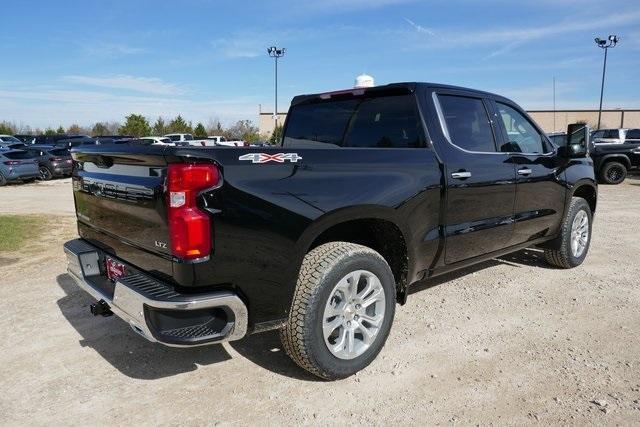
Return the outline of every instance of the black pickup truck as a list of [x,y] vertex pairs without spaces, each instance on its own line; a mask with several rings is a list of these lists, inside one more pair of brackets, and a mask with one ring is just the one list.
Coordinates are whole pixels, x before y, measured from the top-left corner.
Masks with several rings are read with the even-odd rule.
[[410,284],[527,247],[543,247],[548,261],[561,269],[579,266],[587,256],[597,198],[597,185],[588,151],[588,129],[569,126],[570,144],[558,149],[520,107],[502,96],[456,87],[423,83],[401,83],[369,88],[300,96],[293,99],[280,146],[251,148],[102,145],[78,147],[71,151],[74,159],[73,187],[80,238],[65,243],[69,275],[98,301],[90,307],[95,315],[117,314],[146,339],[172,346],[192,346],[239,339],[250,333],[280,328],[284,350],[303,368],[325,379],[344,378],[367,366],[383,347],[393,322],[396,303],[404,304]]
[[[615,131],[623,132],[624,138],[615,142],[607,142],[607,139],[601,140],[595,140],[591,152],[591,156],[593,160],[596,173],[601,183],[610,184],[620,184],[625,180],[628,170],[635,169],[640,167],[640,129],[616,129]],[[600,131],[598,131],[593,135],[597,135]]]

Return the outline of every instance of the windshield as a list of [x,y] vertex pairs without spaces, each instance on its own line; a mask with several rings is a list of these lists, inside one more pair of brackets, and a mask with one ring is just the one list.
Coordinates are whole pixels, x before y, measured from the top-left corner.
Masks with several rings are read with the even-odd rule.
[[0,140],[4,142],[16,143],[20,143],[22,142],[18,139],[12,136],[2,136],[4,137],[0,137]]

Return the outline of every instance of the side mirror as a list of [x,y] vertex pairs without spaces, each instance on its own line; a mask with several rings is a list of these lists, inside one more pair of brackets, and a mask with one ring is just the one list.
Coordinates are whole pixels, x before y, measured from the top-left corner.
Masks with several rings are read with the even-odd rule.
[[587,157],[590,151],[591,144],[590,141],[590,129],[588,125],[577,123],[569,124],[567,130],[567,144],[564,151],[565,157],[572,158],[576,158]]

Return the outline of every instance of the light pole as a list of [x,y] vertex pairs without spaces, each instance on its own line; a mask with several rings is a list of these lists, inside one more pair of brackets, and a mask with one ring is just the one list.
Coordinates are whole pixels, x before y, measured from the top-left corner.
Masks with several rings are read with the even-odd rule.
[[275,123],[274,132],[277,131],[278,123],[278,58],[282,57],[285,53],[286,48],[277,48],[276,46],[272,46],[267,49],[269,56],[275,59],[275,104],[274,117]]
[[598,47],[604,49],[604,60],[603,67],[601,88],[599,108],[598,122],[597,129],[600,129],[602,108],[603,97],[603,93],[605,77],[606,70],[607,54],[608,48],[612,48],[616,46],[620,39],[617,35],[609,35],[608,39],[595,38],[595,41]]

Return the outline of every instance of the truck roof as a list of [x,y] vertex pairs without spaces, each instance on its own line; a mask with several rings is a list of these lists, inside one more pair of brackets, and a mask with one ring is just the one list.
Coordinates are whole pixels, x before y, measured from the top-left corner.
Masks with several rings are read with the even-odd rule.
[[481,95],[499,98],[506,100],[508,99],[500,95],[480,90],[457,86],[436,83],[422,82],[398,82],[385,85],[363,88],[350,88],[342,90],[311,94],[299,95],[293,98],[291,106],[316,98],[327,99],[331,97],[343,95],[348,96],[349,94],[355,96],[367,94],[386,93],[406,94],[415,92],[419,87],[428,88],[434,88],[454,90],[462,90],[466,92],[472,92]]

